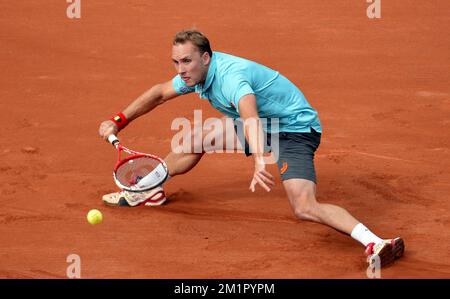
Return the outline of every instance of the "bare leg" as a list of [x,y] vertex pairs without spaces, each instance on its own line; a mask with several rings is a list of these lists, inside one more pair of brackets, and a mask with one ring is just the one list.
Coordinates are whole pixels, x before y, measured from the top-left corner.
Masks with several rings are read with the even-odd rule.
[[295,214],[299,219],[317,222],[320,223],[325,224],[335,229],[350,235],[353,229],[359,222],[359,221],[352,216],[348,211],[336,205],[328,204],[318,203],[315,196],[316,194],[316,185],[311,181],[300,179],[290,179],[283,182],[286,191],[290,202]]
[[166,157],[164,160],[166,161],[169,171],[170,176],[174,176],[186,173],[190,170],[199,162],[202,157],[204,153],[182,153],[178,154],[171,152]]
[[[338,206],[330,204],[324,204],[316,202],[316,187],[315,183],[307,180],[299,179],[290,179],[283,182],[286,191],[290,202],[295,214],[299,219],[321,223],[329,226],[337,230],[350,235],[365,246],[373,243],[378,245],[366,247],[366,254],[376,254],[380,259],[380,265],[383,267],[388,264],[401,257],[404,251],[404,241],[400,238],[391,239],[383,241],[363,226],[362,231],[355,235],[351,235],[353,230],[360,222],[356,219],[346,210]],[[371,258],[366,261],[373,263]]]
[[[165,158],[169,171],[170,176],[174,176],[186,173],[196,166],[204,154],[206,149],[207,151],[222,150],[226,150],[227,143],[222,142],[216,144],[215,140],[226,140],[226,129],[227,127],[226,118],[222,118],[217,125],[220,130],[203,130],[197,134],[201,134],[200,139],[203,142],[206,135],[214,141],[207,149],[203,148],[201,153],[195,153],[195,150],[194,146],[196,138],[194,130],[191,131],[190,135],[184,136],[184,140],[190,139],[190,143],[191,147],[190,152],[186,153],[183,152],[183,146],[181,146],[175,151],[180,153],[170,152]],[[237,137],[233,135],[234,140],[233,147],[236,143]],[[231,134],[234,134],[234,130],[230,130]]]

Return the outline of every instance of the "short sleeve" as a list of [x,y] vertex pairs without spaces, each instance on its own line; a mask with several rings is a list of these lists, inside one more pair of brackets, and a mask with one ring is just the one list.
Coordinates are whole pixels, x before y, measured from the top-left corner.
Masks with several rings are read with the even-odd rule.
[[242,97],[249,94],[255,94],[249,82],[242,76],[229,76],[225,77],[223,85],[222,92],[231,105],[235,107],[239,114],[239,102]]
[[177,94],[181,94],[179,95],[191,93],[195,91],[195,87],[191,87],[187,86],[183,80],[181,79],[180,75],[177,75],[173,78],[172,83],[173,87]]

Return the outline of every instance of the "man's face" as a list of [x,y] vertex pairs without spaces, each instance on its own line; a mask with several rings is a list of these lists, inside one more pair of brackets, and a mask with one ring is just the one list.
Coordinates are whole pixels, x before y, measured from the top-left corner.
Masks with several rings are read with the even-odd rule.
[[179,44],[173,45],[172,52],[172,59],[174,63],[175,68],[177,72],[181,77],[187,86],[193,86],[204,81],[206,77],[210,60],[209,53],[206,52],[201,55],[197,47],[188,41],[183,44]]

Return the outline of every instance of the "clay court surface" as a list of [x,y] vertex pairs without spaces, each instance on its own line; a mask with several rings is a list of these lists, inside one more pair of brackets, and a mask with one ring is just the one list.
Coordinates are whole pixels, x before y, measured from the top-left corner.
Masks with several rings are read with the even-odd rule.
[[[406,243],[405,257],[381,272],[383,278],[450,278],[450,80],[450,3],[446,0],[424,1],[382,1],[382,19],[368,20],[366,0],[350,1],[196,1],[188,4],[182,1],[82,1],[82,19],[67,19],[65,0],[42,1],[0,1],[0,103],[1,113],[0,150],[0,278],[65,278],[68,254],[78,254],[81,259],[81,277],[90,278],[366,278],[366,265],[362,246],[351,238],[322,225],[296,220],[285,196],[276,167],[268,167],[278,180],[273,192],[249,192],[248,187],[253,171],[252,159],[239,154],[208,154],[191,173],[175,178],[165,185],[169,204],[154,208],[116,208],[103,206],[101,195],[117,190],[110,174],[116,159],[116,151],[98,136],[98,126],[154,84],[171,79],[176,74],[170,59],[172,37],[179,30],[195,26],[209,37],[214,50],[249,58],[279,71],[296,84],[319,113],[324,131],[322,142],[316,156],[319,201],[342,205],[381,237],[403,236]],[[119,136],[128,146],[163,156],[170,150],[172,120],[177,117],[193,118],[194,109],[202,109],[204,118],[221,115],[192,94],[174,100],[132,123]],[[85,221],[87,212],[95,207],[105,216],[102,224],[94,226]]]

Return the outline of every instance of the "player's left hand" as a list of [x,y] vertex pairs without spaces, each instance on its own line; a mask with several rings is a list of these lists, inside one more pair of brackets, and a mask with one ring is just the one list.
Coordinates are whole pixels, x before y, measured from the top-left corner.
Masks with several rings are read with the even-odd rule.
[[264,189],[268,192],[272,191],[271,190],[270,187],[275,185],[274,181],[274,177],[267,171],[265,169],[265,164],[255,164],[255,169],[252,181],[249,188],[252,192],[255,192],[255,188],[256,184],[258,184]]

